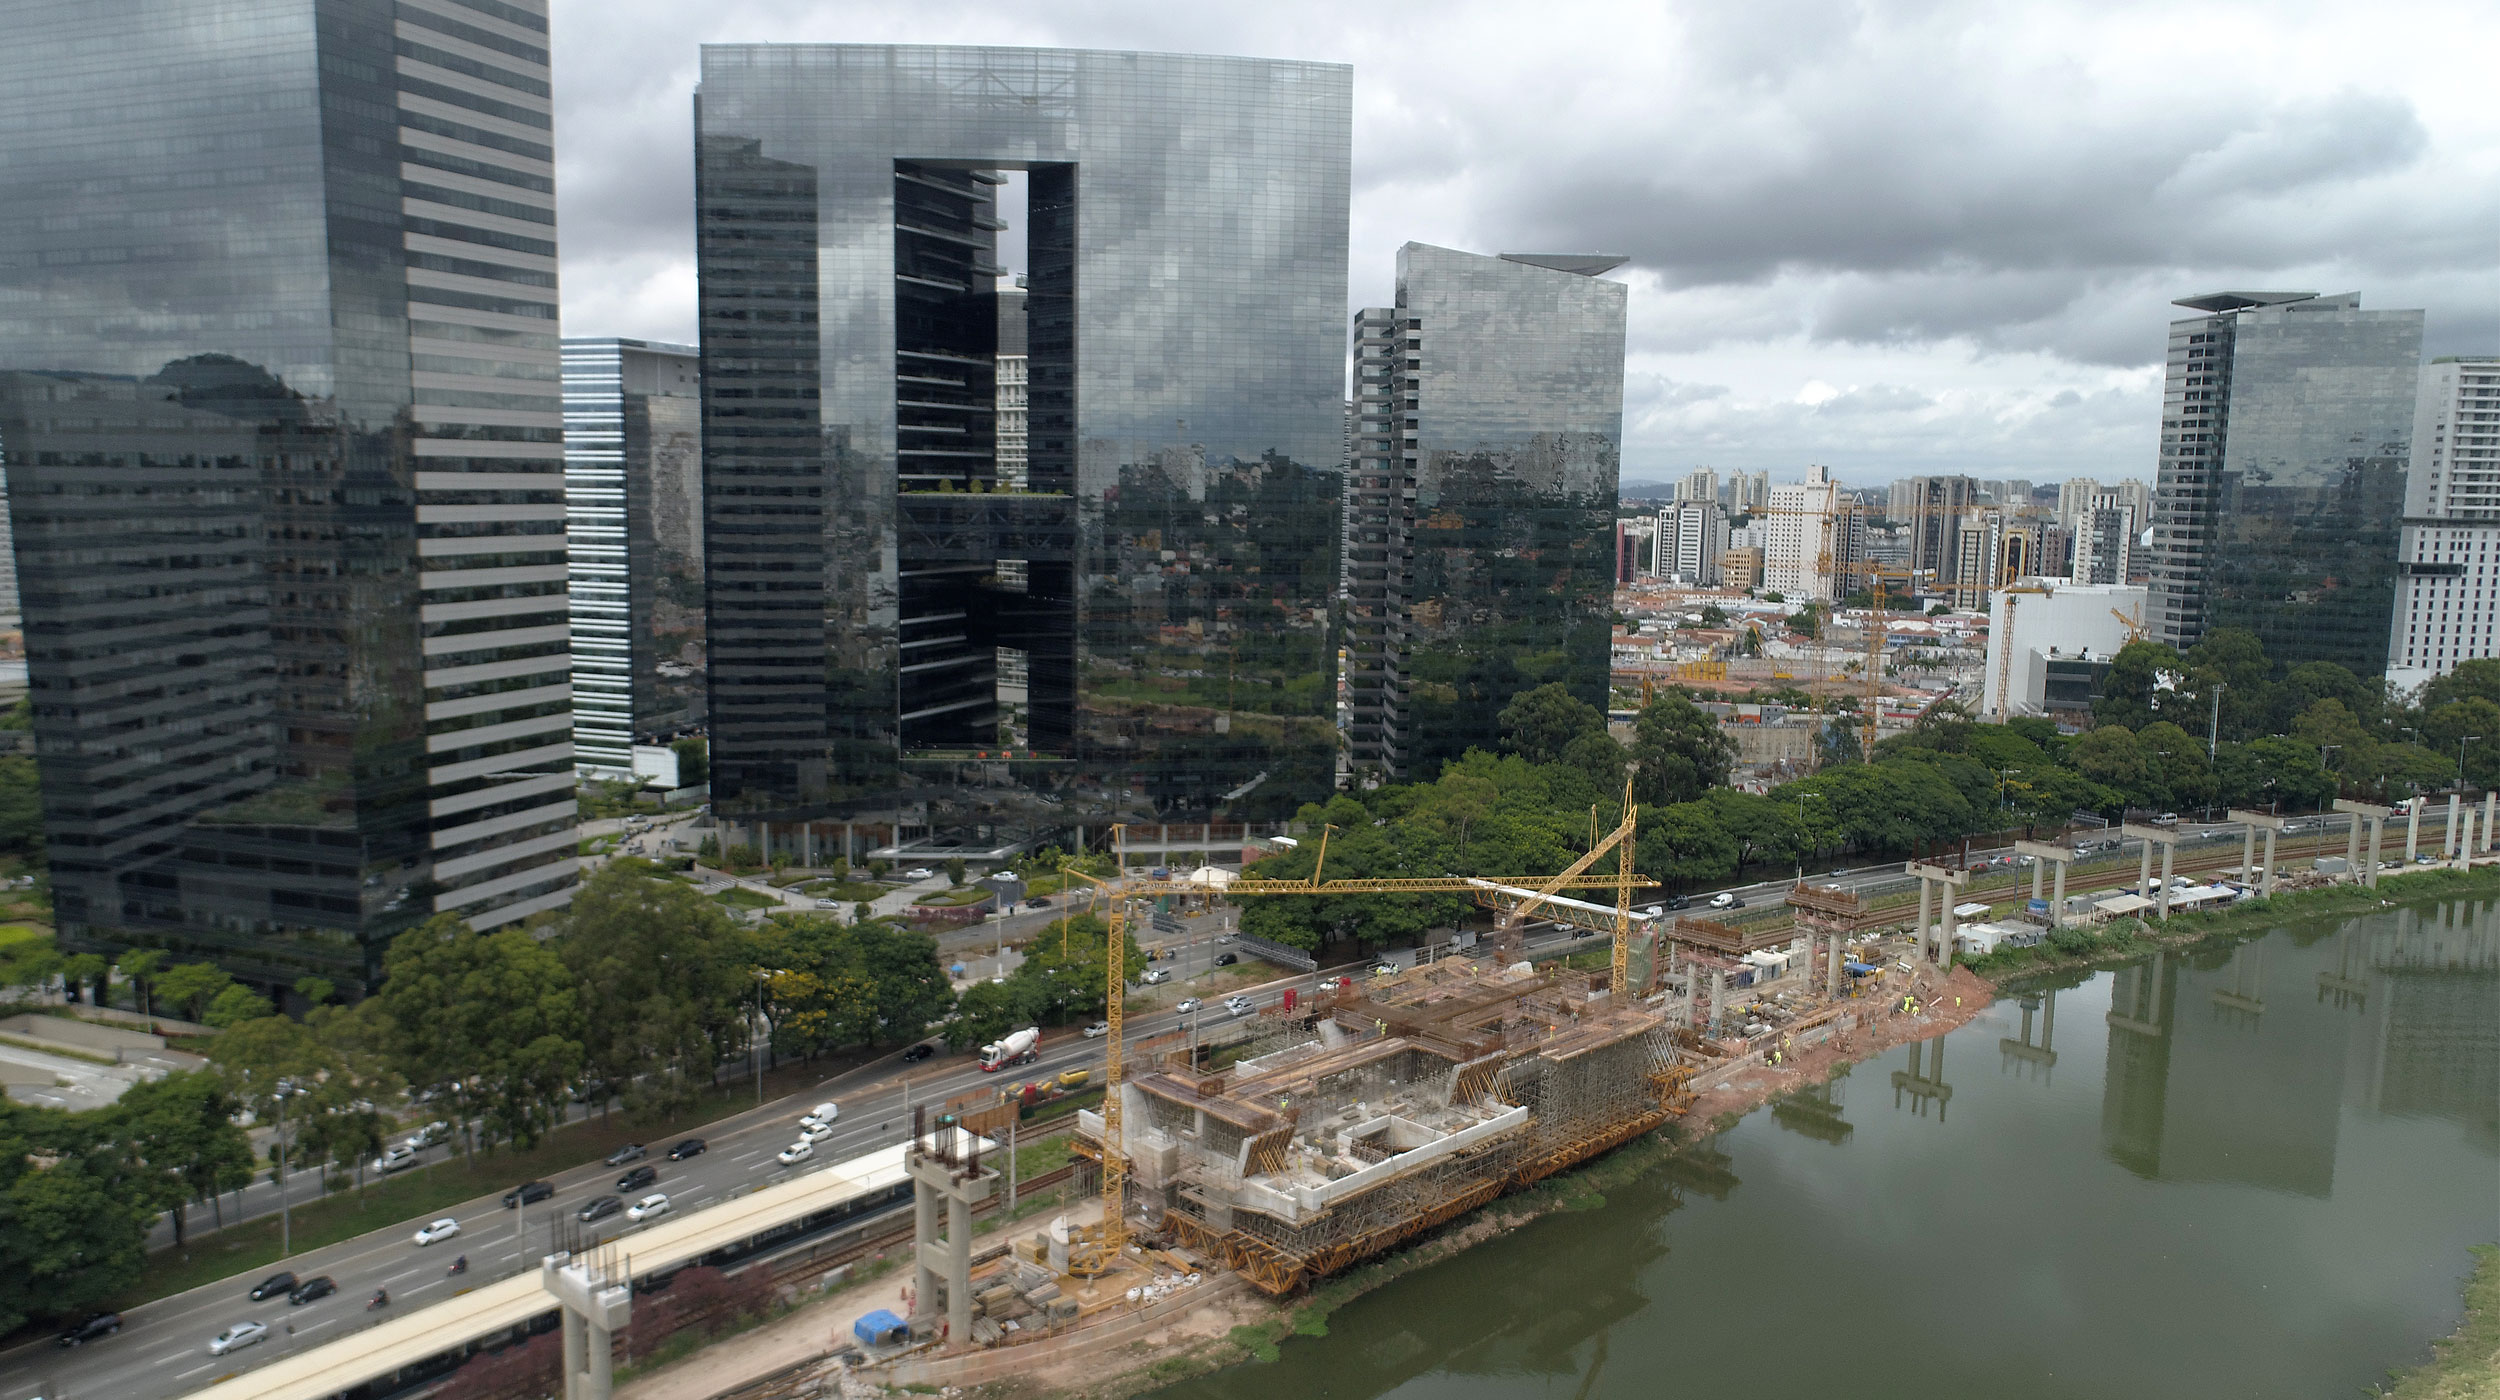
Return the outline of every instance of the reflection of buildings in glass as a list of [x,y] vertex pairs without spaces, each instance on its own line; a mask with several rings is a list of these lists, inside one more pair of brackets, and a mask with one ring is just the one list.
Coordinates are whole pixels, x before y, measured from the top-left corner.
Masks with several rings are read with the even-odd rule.
[[577,767],[602,777],[631,778],[633,745],[663,743],[701,722],[703,714],[703,527],[700,440],[699,356],[694,347],[616,338],[568,338],[564,343],[569,580],[573,635]]
[[[793,853],[903,837],[1006,846],[1051,826],[1212,813],[1222,793],[1250,790],[1225,816],[1282,814],[1331,788],[1335,726],[1324,684],[1343,417],[1342,307],[1350,140],[1350,72],[1341,66],[1205,57],[969,47],[707,46],[698,109],[698,210],[712,584],[713,777],[717,809]],[[1023,473],[1001,466],[997,235],[1003,170],[1027,173],[1026,436]],[[1000,756],[1000,651],[1022,651],[1025,744]]]
[[2279,662],[2336,661],[2365,676],[2386,668],[2423,329],[2420,310],[2362,310],[2357,296],[2256,292],[2191,297],[2176,303],[2202,314],[2171,323],[2152,536],[2147,630],[2159,640],[2184,648],[2221,626],[2252,629]]
[[1356,418],[1347,528],[1348,739],[1355,765],[1389,776],[1429,776],[1468,748],[1495,745],[1498,713],[1519,690],[1559,681],[1592,705],[1606,704],[1627,289],[1599,276],[1622,262],[1618,257],[1514,254],[1487,256],[1410,243],[1399,251],[1396,306],[1366,309],[1356,317]]
[[354,987],[367,977],[387,936],[439,910],[498,925],[568,900],[575,870],[548,54],[541,2],[501,5],[502,43],[481,50],[458,21],[408,6],[393,15],[333,0],[239,0],[208,19],[176,0],[19,10],[0,56],[11,130],[0,131],[0,305],[41,310],[0,317],[0,437],[9,455],[62,939],[73,948],[162,943],[275,985],[314,971]]
[[2304,997],[2267,996],[2286,977],[2308,978],[2311,969],[2279,948],[2242,944],[2218,966],[2207,970],[2168,953],[2113,973],[2102,1123],[2103,1147],[2117,1163],[2142,1176],[2163,1180],[2235,1182],[2323,1197],[2332,1189],[2343,1071],[2340,1024],[2334,1011]]
[[[2492,905],[2457,902],[2426,911],[2399,910],[2391,926],[2366,936],[2367,996],[2340,999],[2360,1015],[2347,1079],[2357,1107],[2376,1114],[2437,1116],[2458,1121],[2488,1150],[2500,1151],[2500,917]],[[2319,1001],[2334,1004],[2322,973]]]

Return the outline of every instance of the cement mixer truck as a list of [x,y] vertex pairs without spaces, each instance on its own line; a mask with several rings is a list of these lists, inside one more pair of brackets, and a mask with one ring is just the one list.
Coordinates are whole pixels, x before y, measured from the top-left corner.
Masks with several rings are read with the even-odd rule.
[[1030,1027],[1012,1032],[1001,1040],[982,1047],[980,1066],[984,1072],[992,1072],[1011,1065],[1030,1063],[1038,1059],[1038,1028]]

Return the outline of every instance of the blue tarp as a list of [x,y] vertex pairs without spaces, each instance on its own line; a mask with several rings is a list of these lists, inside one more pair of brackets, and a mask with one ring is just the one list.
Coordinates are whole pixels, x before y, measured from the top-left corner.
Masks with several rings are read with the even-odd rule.
[[858,1318],[854,1324],[854,1335],[863,1345],[876,1346],[902,1342],[908,1339],[908,1323],[889,1310],[879,1309]]
[[1874,965],[1853,961],[1846,964],[1846,970],[1853,976],[1865,976],[1877,972],[1879,968]]

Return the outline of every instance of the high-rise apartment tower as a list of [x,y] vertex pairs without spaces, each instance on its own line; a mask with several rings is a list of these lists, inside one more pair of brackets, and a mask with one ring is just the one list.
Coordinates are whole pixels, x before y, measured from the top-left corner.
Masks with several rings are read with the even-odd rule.
[[2390,640],[2389,679],[2409,689],[2452,670],[2462,661],[2500,656],[2500,486],[2500,357],[2444,357],[2424,366],[2412,435],[2417,460],[2408,487]]

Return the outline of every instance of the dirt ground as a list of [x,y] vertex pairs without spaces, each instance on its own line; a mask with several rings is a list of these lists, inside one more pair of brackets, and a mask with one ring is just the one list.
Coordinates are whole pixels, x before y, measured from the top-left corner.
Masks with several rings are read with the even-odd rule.
[[1894,1047],[1934,1037],[1968,1022],[1993,1001],[1994,988],[1967,969],[1957,966],[1933,996],[1924,998],[1919,1015],[1885,1014],[1889,1002],[1870,999],[1865,1012],[1873,1024],[1861,1027],[1853,1016],[1840,1034],[1819,1045],[1799,1050],[1778,1066],[1750,1065],[1734,1073],[1704,1074],[1693,1083],[1700,1096],[1687,1120],[1707,1124],[1726,1114],[1741,1115],[1782,1094],[1829,1078],[1841,1064],[1863,1061]]

